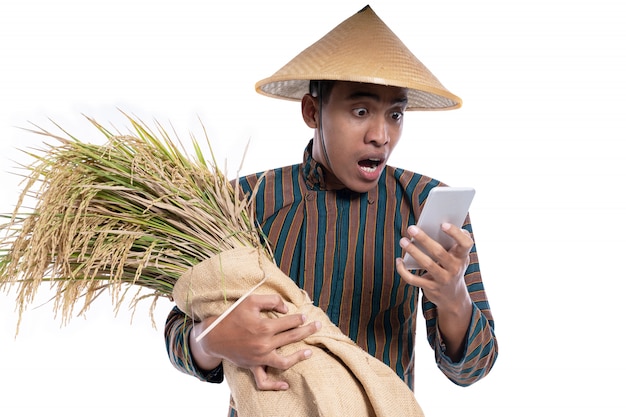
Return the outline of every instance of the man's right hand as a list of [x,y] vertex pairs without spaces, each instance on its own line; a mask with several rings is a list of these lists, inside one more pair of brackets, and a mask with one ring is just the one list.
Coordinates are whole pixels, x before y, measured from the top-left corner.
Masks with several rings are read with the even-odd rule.
[[276,351],[280,347],[300,341],[316,332],[322,326],[318,321],[306,324],[306,317],[302,315],[287,315],[276,318],[264,317],[263,312],[287,313],[288,309],[279,295],[253,295],[248,297],[202,339],[196,343],[195,338],[217,318],[211,317],[194,325],[189,341],[192,355],[197,365],[206,370],[215,369],[224,358],[237,366],[252,370],[258,390],[285,390],[289,388],[287,382],[272,380],[266,372],[268,367],[284,370],[311,356],[312,352],[308,349],[300,350],[286,356],[281,355]]

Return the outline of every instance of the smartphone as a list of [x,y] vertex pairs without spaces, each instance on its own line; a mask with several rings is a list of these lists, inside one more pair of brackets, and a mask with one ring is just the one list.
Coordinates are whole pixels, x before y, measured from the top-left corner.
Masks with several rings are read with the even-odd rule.
[[[417,226],[430,237],[439,243],[446,250],[450,249],[454,243],[453,239],[441,230],[442,223],[449,223],[459,227],[463,225],[468,213],[470,206],[475,194],[475,190],[470,187],[436,187],[430,190],[422,211],[418,219]],[[415,259],[407,253],[404,255],[404,261],[407,268],[413,270],[420,269]],[[415,243],[421,251],[430,256],[427,250]]]

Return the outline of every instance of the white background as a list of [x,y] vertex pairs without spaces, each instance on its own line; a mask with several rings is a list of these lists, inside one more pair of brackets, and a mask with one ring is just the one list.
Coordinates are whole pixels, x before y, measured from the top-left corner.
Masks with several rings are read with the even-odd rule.
[[[374,10],[451,91],[465,99],[463,108],[452,112],[407,113],[404,134],[390,164],[427,174],[451,184],[477,188],[472,214],[483,274],[495,319],[501,354],[490,376],[469,388],[455,387],[437,371],[421,327],[418,333],[416,395],[428,416],[624,416],[624,267],[626,157],[622,148],[625,137],[626,14],[620,1],[499,0],[391,1],[371,1]],[[204,122],[221,161],[227,158],[233,175],[250,140],[243,174],[297,162],[311,134],[299,117],[299,104],[261,97],[253,90],[254,82],[273,73],[296,54],[365,5],[365,1],[291,1],[58,1],[4,0],[0,6],[0,178],[2,186],[0,212],[12,211],[19,188],[16,165],[29,159],[15,150],[41,146],[41,137],[19,130],[31,122],[53,130],[51,119],[88,142],[102,139],[81,114],[124,129],[127,125],[118,108],[149,122],[172,123],[183,138],[189,130],[201,135],[198,118]],[[207,385],[174,370],[165,354],[162,325],[172,304],[163,300],[156,312],[156,329],[150,323],[147,304],[140,307],[132,322],[126,310],[115,316],[107,299],[100,300],[86,315],[62,327],[43,291],[38,305],[25,313],[19,336],[15,339],[14,293],[0,293],[0,416],[55,415],[75,416],[186,415],[225,416],[228,386]]]

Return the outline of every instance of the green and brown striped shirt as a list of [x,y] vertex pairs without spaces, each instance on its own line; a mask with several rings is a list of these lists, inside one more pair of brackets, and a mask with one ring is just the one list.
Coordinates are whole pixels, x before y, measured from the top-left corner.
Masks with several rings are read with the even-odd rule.
[[[261,180],[256,198],[256,216],[273,249],[278,266],[309,294],[315,304],[324,310],[335,324],[365,350],[391,367],[413,389],[413,366],[411,360],[416,327],[419,289],[405,283],[395,271],[395,259],[403,254],[398,242],[408,226],[415,223],[430,189],[443,184],[431,178],[394,167],[386,167],[377,187],[366,193],[357,193],[346,190],[326,190],[322,166],[312,159],[308,144],[303,163],[268,171],[265,175],[255,174],[239,180],[243,190],[249,193]],[[455,364],[445,354],[445,348],[438,333],[436,306],[422,296],[422,308],[427,328],[427,337],[434,350],[437,363],[442,372],[457,385],[469,385],[486,375],[492,367],[497,355],[497,346],[493,320],[481,278],[475,246],[470,253],[470,264],[465,274],[466,283],[474,304],[472,320],[467,334],[465,356]],[[187,348],[189,319],[175,307],[168,318],[165,329],[166,344],[171,362],[180,370],[210,382],[222,382],[223,376],[220,367],[206,375],[195,367]],[[464,228],[472,232],[469,217]]]

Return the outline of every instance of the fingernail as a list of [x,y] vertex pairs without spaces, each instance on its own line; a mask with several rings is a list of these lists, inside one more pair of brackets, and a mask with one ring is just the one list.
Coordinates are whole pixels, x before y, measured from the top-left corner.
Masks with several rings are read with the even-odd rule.
[[408,246],[410,244],[410,240],[407,238],[404,237],[400,239],[399,243],[402,248],[404,248]]
[[321,322],[317,321],[316,320],[315,325],[316,329],[319,330],[320,330],[322,326]]
[[412,225],[408,227],[408,233],[412,236],[414,236],[418,234],[419,233],[419,229],[417,226],[413,225]]
[[310,350],[305,350],[304,353],[304,357],[307,359],[311,357],[312,355],[312,351]]
[[451,224],[446,222],[447,223],[442,223],[441,227],[443,231],[444,230],[449,230],[451,226]]

